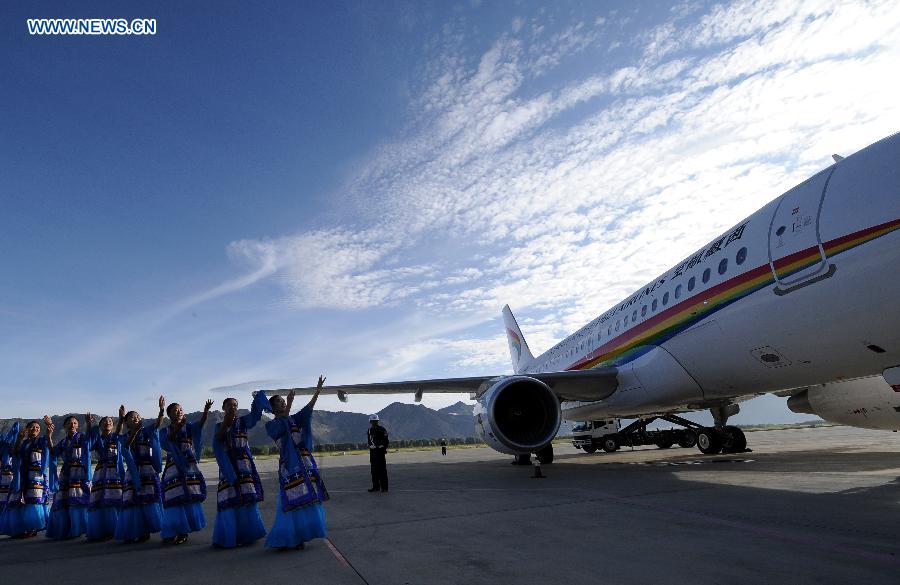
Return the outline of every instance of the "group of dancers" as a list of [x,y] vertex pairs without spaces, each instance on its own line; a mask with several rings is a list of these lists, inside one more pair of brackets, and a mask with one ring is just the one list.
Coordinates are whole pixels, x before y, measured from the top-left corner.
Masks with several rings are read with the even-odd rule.
[[[202,448],[202,431],[213,403],[208,399],[199,421],[187,422],[182,406],[159,397],[159,416],[145,425],[140,415],[120,405],[118,421],[103,416],[96,427],[91,413],[85,415],[86,432],[79,431],[79,419],[71,415],[64,420],[65,437],[56,444],[53,439],[55,424],[45,415],[43,436],[39,421],[30,421],[20,430],[18,421],[0,440],[0,535],[29,539],[44,530],[49,539],[70,539],[84,535],[91,540],[115,539],[125,542],[146,542],[155,533],[160,533],[164,543],[179,544],[186,542],[189,534],[206,527],[202,503],[207,497],[206,481],[198,465]],[[326,379],[320,375],[312,400],[294,415],[290,414],[295,393],[267,398],[264,392],[254,392],[250,413],[238,417],[238,400],[230,397],[223,401],[224,421],[216,424],[212,447],[219,467],[216,517],[212,541],[214,546],[228,548],[250,544],[266,536],[266,546],[281,549],[302,549],[304,542],[326,536],[325,517],[322,505],[329,497],[313,456],[311,420],[314,406]],[[248,431],[260,421],[265,410],[275,417],[265,425],[279,452],[279,486],[275,521],[268,535],[257,506],[265,497],[248,441]],[[161,429],[165,416],[170,423]],[[167,453],[163,467],[162,452]]]

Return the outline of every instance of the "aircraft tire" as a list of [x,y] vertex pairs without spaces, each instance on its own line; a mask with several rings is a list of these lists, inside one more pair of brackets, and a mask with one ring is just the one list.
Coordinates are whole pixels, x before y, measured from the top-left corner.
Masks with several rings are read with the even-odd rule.
[[603,450],[610,453],[618,450],[620,445],[617,435],[607,435],[603,437],[603,442],[602,446]]
[[515,456],[513,463],[515,465],[531,465],[530,459],[530,455],[526,454],[521,454]]
[[594,445],[586,445],[582,448],[586,453],[591,454],[595,453],[597,449]]
[[688,430],[684,430],[681,437],[677,442],[680,447],[685,448],[690,448],[696,446],[697,440],[696,434],[692,431]]
[[747,447],[747,441],[744,432],[739,428],[735,426],[725,426],[723,430],[724,432],[723,451],[727,453],[740,453],[745,451]]
[[697,434],[697,448],[704,454],[719,454],[722,450],[722,439],[718,431],[712,428],[702,428]]
[[658,441],[654,444],[660,449],[669,449],[675,443],[670,439],[663,439]]

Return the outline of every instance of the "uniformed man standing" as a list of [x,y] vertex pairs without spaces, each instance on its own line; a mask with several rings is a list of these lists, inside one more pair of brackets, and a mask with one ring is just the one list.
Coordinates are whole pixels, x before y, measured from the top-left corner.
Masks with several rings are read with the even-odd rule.
[[385,456],[388,445],[388,434],[385,428],[379,425],[379,416],[376,414],[370,416],[370,427],[367,432],[372,480],[373,486],[368,492],[375,492],[379,491],[384,492],[388,492],[388,482]]

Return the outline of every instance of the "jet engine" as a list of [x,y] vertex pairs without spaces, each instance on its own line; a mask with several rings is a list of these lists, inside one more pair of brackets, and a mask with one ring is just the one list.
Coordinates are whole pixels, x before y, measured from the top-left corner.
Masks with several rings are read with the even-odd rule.
[[788,409],[796,413],[811,414],[816,415],[829,422],[857,427],[884,430],[900,430],[900,391],[896,391],[880,376],[812,386],[792,395],[787,402]]
[[549,444],[556,435],[561,423],[560,401],[547,384],[534,378],[526,376],[511,376],[489,380],[484,384],[477,394],[474,412],[476,431],[488,445],[499,452],[516,455],[536,452]]

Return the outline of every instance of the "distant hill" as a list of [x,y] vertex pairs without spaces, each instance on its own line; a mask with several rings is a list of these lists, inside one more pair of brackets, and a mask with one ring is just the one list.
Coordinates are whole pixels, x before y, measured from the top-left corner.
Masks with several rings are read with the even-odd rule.
[[[386,427],[392,440],[403,440],[453,438],[467,438],[475,435],[472,413],[473,407],[461,402],[436,411],[419,404],[413,405],[395,402],[378,412],[382,425]],[[313,417],[313,437],[316,444],[361,443],[366,441],[366,431],[369,425],[367,414],[317,410]],[[265,414],[263,419],[250,433],[250,444],[256,446],[267,446],[273,444],[265,430],[265,422],[272,418]],[[223,420],[223,412],[211,411],[203,433],[205,446],[211,447],[215,424]],[[60,440],[64,435],[63,422],[70,414],[51,416],[56,426],[55,440]],[[0,432],[4,432],[17,420],[24,425],[27,419],[0,419]],[[199,411],[187,415],[189,421],[197,421],[201,415]],[[79,418],[80,430],[85,430],[83,413],[73,413]],[[94,414],[98,422],[102,414]],[[247,414],[246,409],[239,414]]]

